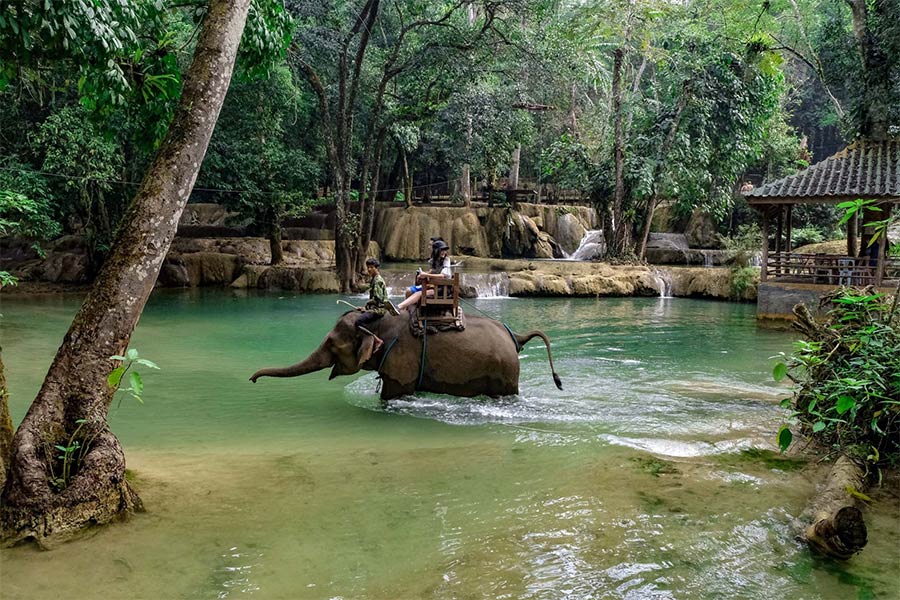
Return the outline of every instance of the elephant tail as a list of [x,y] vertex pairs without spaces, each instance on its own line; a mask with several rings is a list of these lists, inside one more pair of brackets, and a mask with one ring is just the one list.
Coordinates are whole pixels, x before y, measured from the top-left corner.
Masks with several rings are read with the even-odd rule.
[[563,390],[561,381],[558,375],[555,371],[550,346],[550,341],[544,333],[538,330],[535,330],[523,335],[514,334],[515,339],[520,350],[527,342],[536,337],[540,337],[544,341],[548,354],[548,358],[554,382],[556,386],[559,390]]

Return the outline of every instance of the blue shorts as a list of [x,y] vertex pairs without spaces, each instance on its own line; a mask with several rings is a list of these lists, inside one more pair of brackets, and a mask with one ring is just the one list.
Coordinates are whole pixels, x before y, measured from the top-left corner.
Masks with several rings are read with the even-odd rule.
[[413,285],[408,288],[411,293],[414,293],[422,291],[422,286],[420,285]]

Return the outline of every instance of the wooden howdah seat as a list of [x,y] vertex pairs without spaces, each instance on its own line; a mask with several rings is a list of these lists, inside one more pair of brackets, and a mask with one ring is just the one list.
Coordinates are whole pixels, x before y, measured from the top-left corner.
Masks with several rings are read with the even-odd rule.
[[422,284],[422,293],[418,303],[417,318],[421,322],[426,320],[430,323],[454,322],[458,320],[459,314],[459,274],[455,272],[451,278],[432,279]]

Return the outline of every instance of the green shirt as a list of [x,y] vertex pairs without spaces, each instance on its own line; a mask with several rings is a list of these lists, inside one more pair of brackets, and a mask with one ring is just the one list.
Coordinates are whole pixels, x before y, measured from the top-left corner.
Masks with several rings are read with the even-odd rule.
[[388,300],[387,288],[384,279],[380,274],[376,274],[372,279],[370,283],[369,298],[365,308],[370,311],[379,312],[383,311]]

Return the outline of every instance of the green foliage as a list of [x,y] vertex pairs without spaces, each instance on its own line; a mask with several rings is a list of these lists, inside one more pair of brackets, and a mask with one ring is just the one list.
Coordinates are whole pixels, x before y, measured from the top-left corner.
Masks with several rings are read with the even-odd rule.
[[826,240],[826,236],[818,227],[812,226],[804,227],[794,228],[791,233],[792,245],[795,247],[821,242]]
[[77,426],[73,432],[60,443],[51,444],[45,441],[45,452],[51,485],[59,492],[67,488],[80,469],[96,438],[103,429],[101,422],[84,419],[79,419],[74,422]]
[[316,139],[293,134],[296,128],[311,126],[312,101],[308,93],[297,88],[288,70],[280,66],[267,76],[250,81],[233,81],[225,101],[219,123],[214,133],[198,178],[198,187],[230,190],[222,192],[203,192],[204,200],[218,202],[237,212],[242,219],[249,219],[256,230],[265,235],[286,216],[300,216],[309,210],[315,198],[320,166],[317,154],[321,151]]
[[18,285],[18,278],[12,275],[7,271],[0,270],[0,288],[8,286],[13,287]]
[[[828,298],[831,307],[826,323],[814,331],[809,339],[796,342],[792,354],[776,365],[774,372],[776,379],[788,376],[796,383],[792,405],[794,410],[791,418],[799,431],[809,435],[822,445],[846,453],[854,452],[857,447],[874,448],[879,461],[895,464],[900,460],[900,319],[896,301],[864,290],[842,289]],[[792,441],[791,430],[786,424],[779,432],[779,444],[784,450]]]
[[731,269],[730,276],[730,298],[737,300],[745,299],[746,293],[755,286],[759,275],[759,267],[739,266]]
[[42,199],[32,199],[22,194],[8,190],[0,189],[0,236],[18,236],[41,241],[52,239],[61,232],[59,224],[51,218],[49,205]]
[[732,236],[720,236],[720,240],[723,245],[727,255],[732,258],[740,253],[748,253],[757,252],[762,246],[762,236],[761,231],[757,223],[753,222],[739,226],[736,233]]
[[[135,349],[128,349],[124,356],[116,355],[109,357],[112,361],[124,361],[120,365],[114,368],[107,377],[107,382],[110,388],[114,388],[115,392],[123,391],[143,405],[142,397],[144,388],[143,379],[137,369],[138,365],[153,369],[160,369],[155,363],[149,360],[140,358],[138,351]],[[128,375],[129,388],[120,388],[123,379],[127,373]],[[118,404],[121,405],[121,398]]]
[[124,161],[120,146],[105,136],[86,110],[78,106],[66,106],[48,116],[29,140],[31,148],[41,157],[41,171],[64,176],[53,179],[49,187],[61,201],[57,208],[60,213],[75,216],[94,247],[108,245],[111,241],[114,228],[124,207],[125,200],[121,193],[113,193],[115,181],[120,179]]

